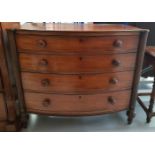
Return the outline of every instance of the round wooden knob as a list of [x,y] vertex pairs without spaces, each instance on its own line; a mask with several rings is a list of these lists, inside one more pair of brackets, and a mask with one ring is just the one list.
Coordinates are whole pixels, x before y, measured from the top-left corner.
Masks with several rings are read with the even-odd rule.
[[118,48],[122,47],[123,43],[123,41],[121,40],[115,40],[113,44],[115,48],[116,47]]
[[112,80],[111,78],[109,82],[112,84],[117,84],[118,83],[118,79],[116,78],[112,78]]
[[111,104],[115,104],[116,103],[116,99],[114,97],[110,96],[108,98],[108,102]]
[[120,66],[120,61],[115,59],[113,60],[112,61],[112,65],[118,67],[116,66]]
[[48,65],[48,61],[46,59],[42,59],[41,61],[40,59],[39,65],[43,66],[47,66]]
[[44,40],[38,40],[37,43],[39,47],[44,48],[47,46],[47,42]]
[[45,86],[49,86],[50,82],[48,79],[43,79],[41,82],[42,86],[47,87]]
[[48,107],[51,103],[50,99],[44,99],[42,103],[42,104],[44,107]]

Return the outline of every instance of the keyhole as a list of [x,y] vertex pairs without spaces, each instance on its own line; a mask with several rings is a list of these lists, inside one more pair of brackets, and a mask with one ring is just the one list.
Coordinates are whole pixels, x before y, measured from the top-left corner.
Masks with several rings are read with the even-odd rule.
[[79,57],[79,59],[81,62],[83,58],[81,57]]
[[83,98],[81,97],[83,96],[79,96],[79,99]]
[[82,76],[77,77],[80,79],[82,79]]

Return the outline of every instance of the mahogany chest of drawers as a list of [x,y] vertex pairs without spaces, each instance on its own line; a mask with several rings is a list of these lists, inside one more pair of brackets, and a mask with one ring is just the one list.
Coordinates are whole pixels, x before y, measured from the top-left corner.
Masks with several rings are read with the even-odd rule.
[[127,110],[128,118],[128,123],[131,123],[134,116],[134,111],[137,89],[144,52],[148,31],[134,27],[121,25],[101,25],[85,24],[81,25],[71,24],[56,24],[28,23],[19,28],[21,29],[8,30],[8,34],[10,46],[13,70],[15,74],[15,76],[19,100],[21,104],[20,107],[26,122],[26,114],[31,113],[67,116],[76,116],[95,115],[116,112],[124,110]]

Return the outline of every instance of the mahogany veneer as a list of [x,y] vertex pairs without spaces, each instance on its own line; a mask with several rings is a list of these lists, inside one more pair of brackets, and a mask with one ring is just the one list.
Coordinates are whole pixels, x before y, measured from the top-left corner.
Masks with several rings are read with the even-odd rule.
[[48,54],[34,54],[20,53],[19,56],[19,60],[21,65],[21,69],[22,71],[33,72],[56,73],[60,73],[60,72],[65,74],[68,73],[72,74],[77,73],[101,73],[114,72],[126,70],[134,70],[135,68],[136,53],[118,54],[113,54],[85,55],[66,55],[68,56],[62,55],[58,55],[52,54],[54,55]]
[[[120,52],[125,51],[132,52],[137,50],[139,40],[138,35],[132,34],[134,35],[124,36],[107,36],[105,35],[104,37],[98,36],[99,37],[91,36],[64,36],[49,36],[42,34],[44,35],[31,35],[33,36],[27,35],[23,35],[17,34],[16,38],[17,44],[17,50],[22,51],[32,52],[33,51],[40,52],[38,51],[57,52],[81,52],[85,53],[96,52],[104,52],[109,51]],[[121,48],[118,47],[121,46]]]
[[35,73],[31,73],[23,72],[21,74],[23,86],[24,91],[25,90],[30,90],[42,92],[65,93],[82,92],[90,92],[94,91],[95,92],[100,90],[101,91],[112,91],[116,90],[129,89],[132,87],[133,75],[134,71],[130,71],[124,72],[126,71],[122,72],[121,72],[101,74],[74,75],[59,75]]
[[127,109],[128,107],[129,102],[130,98],[130,93],[131,93],[128,89],[127,91],[123,91],[111,93],[105,93],[91,94],[85,95],[87,94],[77,95],[67,95],[51,94],[47,94],[35,93],[25,92],[26,106],[27,110],[31,112],[48,114],[57,115],[85,115],[100,114],[118,111],[121,110]]
[[143,60],[145,46],[148,34],[148,30],[141,29],[134,27],[122,25],[100,25],[86,24],[82,25],[70,24],[56,24],[34,23],[27,23],[18,29],[8,30],[9,39],[11,52],[13,69],[15,76],[19,100],[21,104],[22,118],[26,123],[27,113],[34,113],[52,115],[73,115],[77,116],[102,114],[127,110],[128,118],[128,123],[132,122],[134,115],[135,101],[136,99],[138,83]]

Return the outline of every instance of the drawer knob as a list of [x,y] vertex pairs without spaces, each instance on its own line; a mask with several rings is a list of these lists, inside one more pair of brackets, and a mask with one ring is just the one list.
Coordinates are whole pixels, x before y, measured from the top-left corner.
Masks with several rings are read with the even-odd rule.
[[118,83],[118,79],[116,78],[112,78],[112,80],[111,78],[109,82],[112,84],[117,84]]
[[115,104],[116,103],[116,99],[114,97],[110,96],[108,98],[108,102],[111,104]]
[[42,59],[41,61],[40,59],[39,65],[43,66],[47,66],[48,65],[48,61],[46,59]]
[[44,48],[47,46],[47,42],[44,40],[38,40],[37,43],[39,46],[39,47]]
[[42,86],[47,87],[45,86],[49,86],[50,82],[48,79],[43,79],[41,82]]
[[121,40],[115,40],[113,44],[115,48],[116,47],[118,48],[122,47],[123,43],[123,41]]
[[51,103],[50,99],[44,99],[42,103],[42,104],[44,107],[48,107]]
[[120,66],[120,61],[118,60],[114,60],[116,59],[112,60],[112,65],[118,67],[116,66]]

